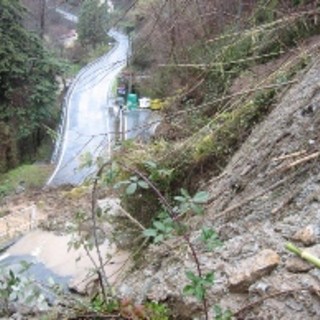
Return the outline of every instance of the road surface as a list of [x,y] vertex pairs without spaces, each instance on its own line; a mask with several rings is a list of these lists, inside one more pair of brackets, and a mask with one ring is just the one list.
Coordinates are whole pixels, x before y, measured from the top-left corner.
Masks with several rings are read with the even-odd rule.
[[115,39],[116,43],[109,53],[82,69],[74,81],[65,98],[63,134],[61,142],[56,150],[58,157],[55,170],[46,185],[54,187],[65,184],[79,185],[97,169],[95,166],[80,168],[86,155],[91,154],[96,158],[102,155],[106,160],[110,157],[115,141],[121,139],[134,139],[138,137],[145,138],[153,131],[157,121],[154,114],[149,110],[120,111],[115,105],[112,90],[117,76],[126,65],[129,48],[128,36],[114,30],[108,33]]

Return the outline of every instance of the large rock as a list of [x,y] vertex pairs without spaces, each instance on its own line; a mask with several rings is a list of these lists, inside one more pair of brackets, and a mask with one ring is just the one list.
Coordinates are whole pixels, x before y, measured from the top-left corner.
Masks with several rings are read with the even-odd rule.
[[269,249],[265,249],[256,255],[245,260],[240,263],[240,265],[236,267],[234,272],[230,275],[229,282],[229,290],[232,292],[247,292],[250,285],[265,275],[271,272],[280,262],[280,258],[278,254],[274,251]]

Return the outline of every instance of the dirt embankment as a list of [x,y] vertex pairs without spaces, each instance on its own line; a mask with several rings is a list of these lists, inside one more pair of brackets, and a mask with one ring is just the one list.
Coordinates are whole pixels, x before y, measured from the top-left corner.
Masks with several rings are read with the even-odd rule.
[[[320,271],[295,257],[285,249],[285,243],[290,240],[302,248],[308,247],[311,252],[320,257],[320,166],[319,162],[320,150],[320,60],[316,58],[307,71],[297,77],[297,83],[284,93],[281,100],[266,120],[255,128],[250,136],[231,160],[221,175],[213,179],[209,185],[210,201],[205,216],[201,219],[195,218],[188,223],[194,227],[191,238],[198,251],[201,265],[205,273],[215,271],[216,282],[208,292],[208,305],[220,304],[224,309],[230,308],[238,319],[320,319],[319,291],[320,287]],[[146,298],[167,301],[175,300],[177,312],[186,319],[193,318],[200,306],[191,298],[182,295],[182,289],[188,282],[184,271],[196,269],[192,257],[186,246],[176,239],[167,241],[167,246],[151,246],[147,252],[145,262],[140,269],[132,273],[119,289],[122,295],[142,299]],[[212,251],[206,251],[198,240],[203,225],[216,229],[224,243],[223,247]],[[177,307],[177,301],[181,303],[181,308]]]
[[[58,233],[65,234],[68,223],[72,222],[75,218],[76,213],[81,212],[90,212],[90,188],[86,187],[71,188],[67,186],[59,189],[47,189],[37,190],[33,189],[27,190],[18,194],[8,196],[0,200],[0,213],[2,214],[0,218],[0,235],[4,237],[3,241],[6,242],[8,239],[13,238],[21,233],[23,234],[27,232],[31,226],[31,222],[42,229]],[[0,246],[1,244],[1,236],[0,238]]]

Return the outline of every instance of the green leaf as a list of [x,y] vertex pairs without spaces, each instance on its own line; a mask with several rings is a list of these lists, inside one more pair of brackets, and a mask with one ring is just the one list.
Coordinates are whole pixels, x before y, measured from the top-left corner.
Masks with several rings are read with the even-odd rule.
[[164,235],[162,234],[157,235],[154,239],[154,243],[158,243],[163,241],[164,239]]
[[147,237],[156,237],[158,233],[156,229],[149,228],[151,229],[147,229],[143,231],[143,235]]
[[11,269],[9,270],[9,274],[11,278],[11,279],[15,279],[15,275],[13,271]]
[[194,295],[194,287],[191,285],[186,285],[183,289],[183,293],[186,295]]
[[151,161],[145,161],[144,164],[145,166],[151,169],[156,169],[157,168],[157,164],[155,162]]
[[190,196],[188,192],[186,192],[188,191],[184,189],[182,188],[181,187],[180,191],[182,195],[186,198],[190,198]]
[[139,180],[138,183],[139,186],[144,189],[148,189],[149,187],[149,186],[145,181],[141,180]]
[[205,243],[208,250],[212,250],[215,248],[223,245],[222,240],[221,242],[216,232],[212,229],[205,227],[204,227],[200,236],[200,240],[204,243]]
[[175,169],[160,169],[159,171],[158,169],[159,176],[162,178],[166,178],[171,176],[174,170]]
[[184,197],[180,196],[176,196],[173,198],[177,201],[182,203],[187,202],[187,199]]
[[196,194],[193,198],[192,201],[199,204],[204,204],[208,202],[209,196],[207,192],[202,191],[197,193]]
[[113,186],[114,189],[118,189],[124,185],[127,185],[131,182],[127,180],[125,181],[121,181],[117,183]]
[[182,203],[180,206],[179,210],[181,214],[185,213],[189,211],[190,207],[189,203]]
[[134,194],[137,189],[137,183],[134,182],[134,183],[129,184],[127,188],[126,189],[126,193],[127,195],[131,195]]
[[202,230],[202,234],[201,235],[202,239],[206,240],[211,238],[212,236],[216,235],[215,231],[213,229],[206,227],[205,226]]
[[215,318],[223,316],[222,315],[222,310],[221,306],[216,304],[217,305],[214,305],[213,309],[215,314]]
[[196,298],[200,301],[202,301],[204,297],[205,293],[205,290],[203,286],[199,285],[195,287],[195,294],[194,294]]
[[190,206],[191,210],[198,215],[204,214],[202,213],[204,212],[203,208],[193,203],[191,203]]
[[199,281],[199,277],[195,275],[192,271],[188,271],[185,273],[188,279],[194,282],[195,282]]
[[30,263],[28,262],[23,260],[23,261],[20,262],[21,267],[21,271],[20,269],[19,274],[23,273],[29,269],[30,269],[30,267],[35,263],[31,262]]
[[214,319],[217,320],[231,320],[232,318],[232,312],[228,309],[224,311],[221,306],[216,304],[213,308],[215,316]]
[[214,274],[215,273],[211,272],[207,274],[206,273],[204,280],[206,285],[212,285],[214,282],[215,276],[214,278]]
[[166,227],[162,222],[158,221],[154,221],[153,224],[157,229],[164,232],[166,231]]

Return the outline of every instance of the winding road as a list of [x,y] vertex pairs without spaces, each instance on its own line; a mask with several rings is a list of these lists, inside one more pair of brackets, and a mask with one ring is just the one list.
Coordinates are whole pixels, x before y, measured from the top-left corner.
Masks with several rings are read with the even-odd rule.
[[[129,44],[128,37],[113,29],[108,34],[115,39],[116,43],[108,53],[82,69],[76,77],[66,95],[64,106],[64,114],[60,140],[57,145],[54,158],[57,158],[55,170],[46,185],[53,187],[66,184],[79,185],[97,169],[94,165],[89,167],[81,167],[84,156],[89,154],[95,159],[99,156],[109,159],[115,141],[123,139],[133,139],[139,136],[143,139],[153,131],[157,122],[156,117],[150,110],[142,109],[121,112],[114,102],[113,89],[117,76],[126,65],[129,52]],[[65,17],[74,21],[76,17],[68,13]]]

